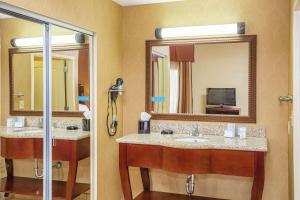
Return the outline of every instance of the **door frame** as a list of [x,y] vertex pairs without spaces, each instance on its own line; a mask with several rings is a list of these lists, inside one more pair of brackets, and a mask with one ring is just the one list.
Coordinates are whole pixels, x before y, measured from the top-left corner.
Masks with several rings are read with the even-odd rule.
[[[42,53],[32,53],[30,54],[31,70],[31,106],[31,110],[34,110],[34,102],[35,104],[34,97],[35,93],[34,86],[35,82],[34,75],[34,69],[35,65],[34,61],[35,57],[41,57],[43,56]],[[75,57],[73,56],[62,54],[57,53],[59,52],[54,52],[56,53],[52,53],[52,58],[67,59],[71,60],[72,62],[73,69],[72,78],[73,81],[72,86],[76,86],[75,82],[76,73],[76,69],[78,73],[78,64],[76,65],[75,61]],[[74,99],[73,104],[75,107],[76,105],[76,96],[78,96],[78,92],[76,91],[76,87],[72,87],[73,92],[72,90],[73,96],[72,94],[72,99]]]
[[[19,18],[35,22],[44,25],[44,34],[45,38],[43,39],[49,40],[51,36],[51,26],[56,26],[64,28],[83,33],[89,36],[89,48],[90,52],[89,56],[90,66],[90,102],[92,113],[90,136],[90,171],[91,169],[90,178],[90,192],[92,200],[97,200],[97,167],[97,134],[98,129],[96,121],[98,121],[97,117],[97,86],[98,88],[97,79],[97,45],[96,34],[92,31],[58,20],[15,6],[8,4],[4,2],[0,2],[0,12]],[[44,156],[48,161],[44,167],[44,169],[49,169],[51,176],[52,163],[51,156],[52,148],[51,127],[48,131],[46,127],[51,123],[51,112],[45,115],[44,126],[45,124],[46,136],[45,138],[44,149],[47,143],[48,148],[48,152],[44,152]],[[43,200],[44,199],[50,200],[52,191],[47,190],[52,187],[51,186],[52,177],[45,173],[44,184],[44,190],[46,193],[46,198],[44,194]],[[48,58],[46,63],[51,69],[51,52],[52,51],[48,52]],[[45,41],[44,50],[51,50],[51,45],[47,45]],[[51,99],[48,92],[48,99],[47,97],[48,104]],[[51,78],[51,71],[49,76],[48,74],[46,78]],[[48,90],[51,85],[49,87],[49,79],[48,82]],[[51,108],[46,110],[51,111]],[[45,80],[45,74],[44,77]]]
[[300,122],[299,124],[300,118],[300,3],[296,1],[295,5],[292,5],[292,12],[293,29],[292,32],[292,67],[293,89],[292,91],[293,95],[293,187],[293,195],[295,200],[300,200],[300,156]]

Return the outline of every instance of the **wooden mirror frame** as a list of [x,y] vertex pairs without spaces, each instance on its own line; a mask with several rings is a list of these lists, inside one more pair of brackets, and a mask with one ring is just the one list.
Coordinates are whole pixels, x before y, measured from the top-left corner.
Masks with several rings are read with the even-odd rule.
[[[9,48],[9,94],[10,99],[9,101],[10,105],[9,106],[10,111],[10,115],[17,116],[41,116],[43,115],[43,111],[20,110],[13,110],[13,93],[14,95],[13,86],[13,69],[12,62],[13,56],[14,54],[29,53],[39,53],[43,52],[43,48],[42,47],[38,47],[36,48]],[[52,51],[63,51],[89,49],[89,44],[78,44],[80,45],[59,46],[54,46],[52,47]],[[70,112],[66,111],[52,111],[54,117],[83,117],[83,112],[79,112],[71,111]]]
[[[145,101],[146,111],[152,114],[152,119],[159,120],[173,120],[196,121],[221,122],[246,123],[256,123],[256,59],[257,35],[237,35],[239,36],[210,37],[206,38],[190,39],[159,40],[146,40],[146,90]],[[230,115],[226,116],[218,115],[204,115],[182,114],[156,113],[152,112],[151,93],[152,89],[151,54],[151,50],[153,46],[163,46],[183,44],[210,44],[233,43],[239,43],[244,42],[249,43],[249,59],[248,82],[248,116],[236,116]]]

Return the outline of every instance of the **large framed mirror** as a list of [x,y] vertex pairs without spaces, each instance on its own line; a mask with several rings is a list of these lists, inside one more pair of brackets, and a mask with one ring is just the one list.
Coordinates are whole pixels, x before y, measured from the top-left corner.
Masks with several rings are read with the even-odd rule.
[[[65,46],[54,46],[52,54],[52,102],[53,116],[78,117],[84,116],[81,114],[90,108],[90,102],[89,98],[90,94],[89,65],[89,44],[77,44],[79,45]],[[42,116],[43,104],[43,54],[41,48],[10,48],[9,51],[10,100],[10,115],[31,115]]]
[[256,35],[238,35],[240,36],[220,37],[215,37],[196,39],[160,40],[146,40],[146,110],[153,115],[153,119],[168,120],[212,121],[219,122],[256,123],[256,47],[257,39]]

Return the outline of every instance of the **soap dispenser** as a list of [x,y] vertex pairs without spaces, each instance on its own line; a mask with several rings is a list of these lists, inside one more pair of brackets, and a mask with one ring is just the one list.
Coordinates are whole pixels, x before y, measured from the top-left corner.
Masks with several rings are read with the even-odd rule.
[[234,138],[235,136],[236,129],[236,125],[234,123],[230,123],[227,125],[227,129],[225,129],[224,133],[224,137],[230,138]]

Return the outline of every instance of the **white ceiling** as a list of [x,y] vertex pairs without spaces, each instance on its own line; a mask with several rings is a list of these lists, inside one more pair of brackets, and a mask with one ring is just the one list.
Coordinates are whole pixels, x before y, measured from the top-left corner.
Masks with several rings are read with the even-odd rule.
[[3,19],[14,18],[11,16],[0,13],[0,19]]
[[112,0],[122,6],[126,6],[141,5],[147,4],[162,3],[169,2],[184,1],[182,0]]

